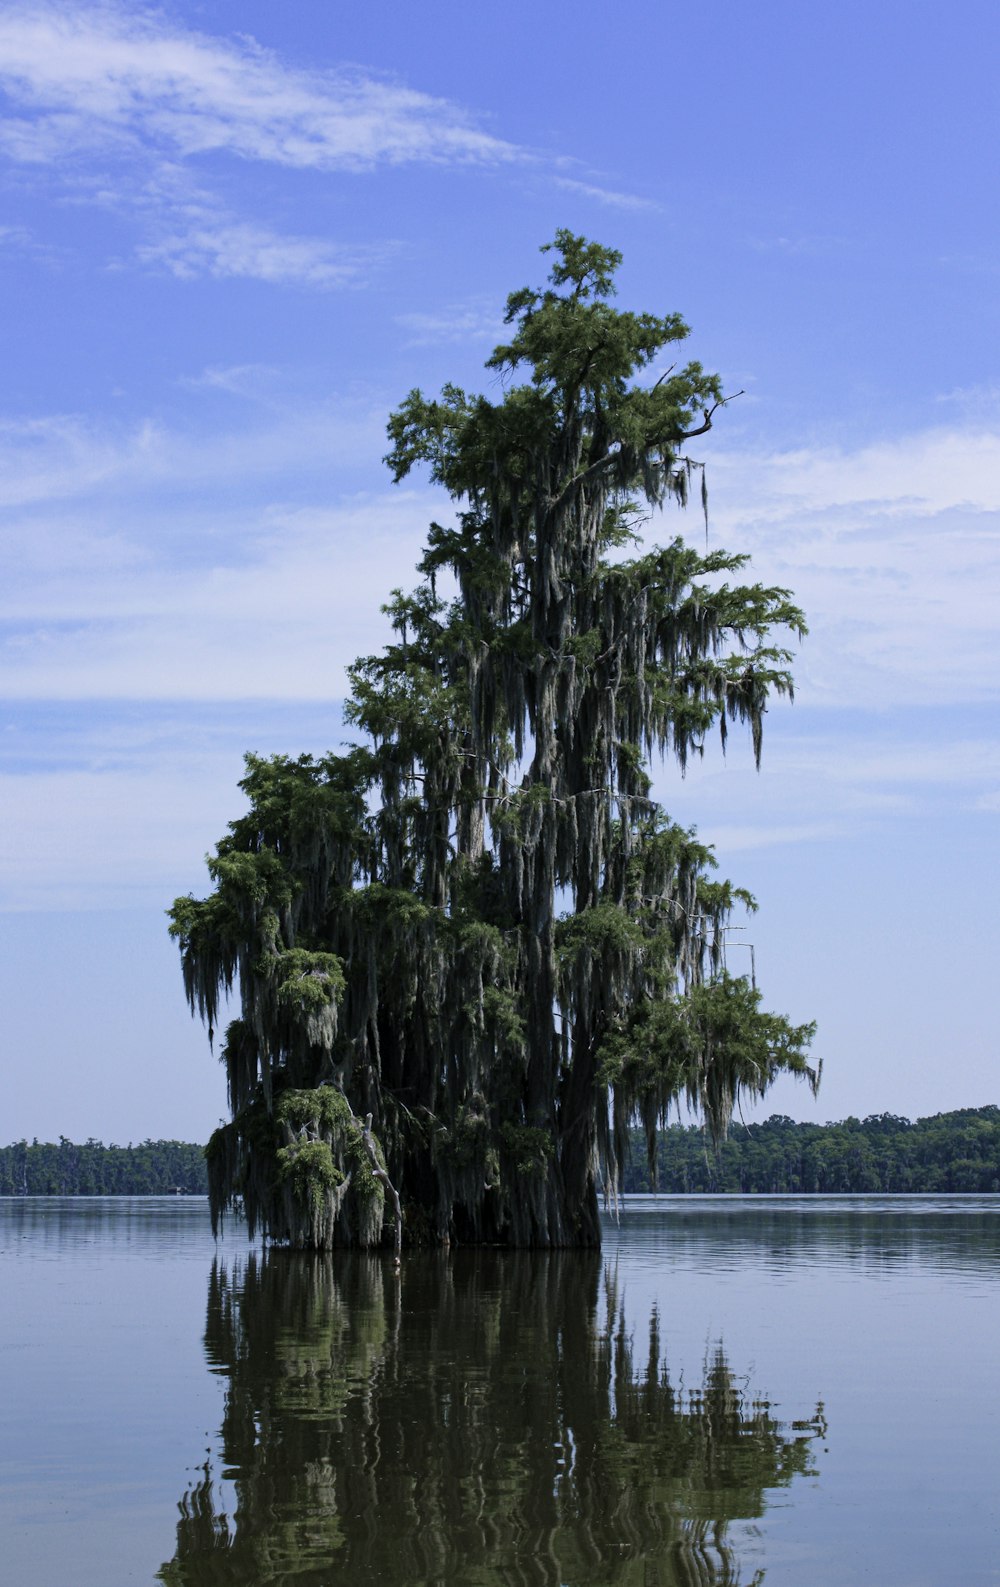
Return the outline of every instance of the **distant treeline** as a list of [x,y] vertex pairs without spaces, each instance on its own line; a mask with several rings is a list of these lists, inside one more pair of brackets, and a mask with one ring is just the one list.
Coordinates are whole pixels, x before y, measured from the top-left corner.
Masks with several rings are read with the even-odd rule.
[[[1000,1107],[952,1111],[914,1121],[887,1113],[826,1124],[799,1123],[778,1114],[759,1124],[733,1126],[730,1137],[716,1154],[700,1127],[675,1125],[657,1133],[657,1188],[664,1192],[807,1193],[1000,1193]],[[632,1132],[631,1162],[623,1178],[625,1191],[650,1190],[645,1137],[639,1130]]]
[[203,1146],[175,1141],[146,1141],[136,1146],[105,1145],[93,1138],[78,1146],[62,1136],[57,1144],[21,1141],[0,1149],[0,1195],[146,1195],[178,1193],[207,1194],[207,1176]]
[[[932,1116],[912,1121],[889,1113],[817,1126],[776,1114],[761,1124],[737,1125],[718,1153],[713,1151],[700,1127],[675,1125],[657,1133],[657,1186],[663,1192],[810,1193],[1000,1192],[1000,1107],[988,1106]],[[137,1146],[105,1145],[92,1139],[79,1146],[62,1137],[57,1144],[21,1141],[0,1150],[0,1195],[90,1195],[207,1194],[206,1165],[201,1145],[171,1141],[146,1141]],[[636,1129],[631,1135],[631,1160],[622,1179],[625,1191],[650,1190],[644,1135]]]

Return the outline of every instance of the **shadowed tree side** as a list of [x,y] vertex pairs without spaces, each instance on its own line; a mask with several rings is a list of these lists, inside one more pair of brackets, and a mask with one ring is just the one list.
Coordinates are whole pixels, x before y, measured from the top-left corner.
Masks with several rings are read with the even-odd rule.
[[818,1079],[805,1054],[813,1031],[761,1011],[756,989],[725,973],[723,935],[733,906],[753,900],[713,875],[713,855],[651,799],[652,759],[701,754],[708,732],[745,724],[759,758],[767,700],[791,693],[788,651],[771,636],[805,629],[787,590],[730,582],[746,559],[684,545],[637,550],[634,532],[642,516],[672,497],[683,505],[700,468],[683,450],[724,402],[718,381],[694,363],[642,378],[662,350],[688,334],[682,321],[612,308],[617,253],[560,231],[547,289],[513,293],[506,308],[511,340],[492,354],[499,401],[447,387],[434,402],[414,390],[388,423],[394,479],[423,464],[455,503],[454,524],[431,526],[415,592],[391,598],[392,643],[353,666],[347,715],[363,742],[337,757],[248,759],[249,813],[234,823],[208,866],[216,889],[207,900],[179,899],[172,913],[191,1005],[215,1028],[223,995],[238,984],[242,1008],[223,1046],[233,1121],[214,1135],[208,1157],[215,1215],[241,1196],[252,1225],[291,1245],[370,1244],[380,1235],[383,1187],[360,1162],[357,1143],[367,1114],[390,1185],[403,1197],[409,1238],[556,1246],[599,1243],[596,1170],[615,1180],[630,1122],[641,1117],[650,1138],[677,1098],[687,1097],[721,1139],[739,1094],[762,1095],[780,1071]]

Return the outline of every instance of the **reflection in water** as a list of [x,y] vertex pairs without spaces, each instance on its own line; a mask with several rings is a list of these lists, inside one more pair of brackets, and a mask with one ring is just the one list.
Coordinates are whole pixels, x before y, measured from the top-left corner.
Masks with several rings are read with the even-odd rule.
[[205,1348],[213,1368],[228,1378],[221,1475],[209,1460],[181,1502],[176,1554],[158,1578],[170,1587],[367,1584],[544,1584],[719,1587],[744,1581],[730,1524],[762,1515],[767,1492],[810,1470],[811,1439],[823,1431],[822,1414],[786,1433],[764,1403],[746,1397],[719,1347],[694,1390],[671,1381],[662,1362],[655,1314],[638,1362],[610,1267],[593,1253],[413,1253],[400,1277],[378,1256],[264,1254],[212,1269]]

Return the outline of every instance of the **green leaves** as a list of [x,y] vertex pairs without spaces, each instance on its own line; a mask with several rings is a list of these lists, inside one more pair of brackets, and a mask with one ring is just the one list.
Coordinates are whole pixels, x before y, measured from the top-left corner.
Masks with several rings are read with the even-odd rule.
[[[809,1031],[762,1012],[754,989],[724,976],[724,939],[732,909],[753,901],[713,875],[714,855],[652,799],[654,756],[702,754],[710,732],[746,726],[758,757],[768,702],[793,692],[787,639],[805,630],[788,590],[742,580],[745,557],[672,543],[628,553],[649,510],[704,485],[704,466],[683,451],[724,403],[720,381],[693,361],[652,377],[658,355],[689,334],[683,320],[613,307],[618,252],[561,230],[551,245],[548,285],[511,294],[488,396],[447,384],[435,400],[413,389],[390,419],[388,464],[397,481],[421,465],[452,498],[454,521],[430,525],[416,589],[389,595],[390,644],[354,664],[345,716],[362,741],[324,759],[249,756],[243,788],[250,803],[210,859],[211,898],[179,900],[172,915],[191,1003],[214,1025],[222,996],[238,984],[242,1011],[223,1049],[234,1116],[213,1158],[216,1201],[250,1184],[281,1227],[329,1237],[341,1204],[320,1152],[308,1159],[261,1124],[294,1096],[325,1095],[334,1080],[360,1115],[371,1113],[411,1219],[429,1237],[555,1244],[598,1241],[594,1156],[613,1174],[628,1123],[639,1116],[648,1130],[685,1094],[720,1134],[740,1093],[759,1094],[780,1071],[816,1078],[805,1057]],[[293,1203],[305,1197],[308,1222],[296,1222]],[[289,1201],[267,1202],[279,1180]]]
[[781,1073],[805,1079],[815,1094],[822,1066],[810,1063],[808,1051],[815,1033],[815,1024],[794,1025],[782,1016],[761,1009],[761,994],[745,979],[723,973],[708,982],[693,986],[685,995],[641,1001],[606,1036],[600,1047],[597,1085],[613,1088],[617,1144],[621,1151],[631,1119],[639,1116],[645,1125],[652,1155],[656,1126],[666,1124],[670,1110],[683,1098],[702,1115],[714,1143],[724,1140],[735,1108],[743,1097],[756,1102]]
[[319,1212],[330,1191],[343,1184],[344,1174],[334,1161],[330,1146],[326,1141],[293,1142],[290,1146],[279,1148],[276,1153],[277,1175],[279,1181],[289,1184],[297,1200],[306,1204],[312,1213]]

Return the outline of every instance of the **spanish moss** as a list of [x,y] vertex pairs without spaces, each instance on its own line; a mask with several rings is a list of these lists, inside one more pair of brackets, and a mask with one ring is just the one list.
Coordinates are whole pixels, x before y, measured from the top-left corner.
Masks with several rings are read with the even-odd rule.
[[390,419],[388,464],[397,482],[421,466],[453,501],[453,522],[430,525],[415,590],[390,595],[391,643],[354,664],[346,713],[358,742],[336,756],[249,758],[242,787],[250,803],[210,859],[211,895],[177,900],[172,916],[190,1005],[213,1031],[230,992],[240,1001],[221,1048],[233,1117],[209,1145],[214,1219],[239,1200],[266,1237],[298,1247],[369,1246],[382,1240],[385,1197],[401,1199],[407,1241],[551,1247],[599,1244],[598,1184],[617,1185],[630,1126],[641,1121],[653,1153],[656,1128],[681,1101],[699,1111],[713,1140],[722,1141],[740,1097],[759,1098],[783,1071],[819,1081],[806,1055],[813,1030],[762,1010],[756,986],[727,974],[723,942],[733,910],[754,900],[715,875],[714,854],[652,798],[652,765],[667,756],[681,767],[735,727],[747,730],[759,763],[768,701],[793,694],[788,645],[806,626],[788,591],[743,581],[746,558],[683,543],[644,549],[637,533],[652,509],[705,496],[702,465],[687,450],[726,404],[719,380],[692,362],[652,379],[654,361],[688,334],[684,321],[612,308],[618,253],[559,231],[547,287],[508,298],[509,340],[488,359],[495,401],[448,386],[435,401],[413,390]]

